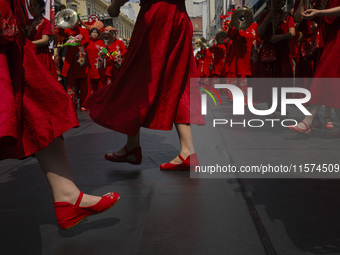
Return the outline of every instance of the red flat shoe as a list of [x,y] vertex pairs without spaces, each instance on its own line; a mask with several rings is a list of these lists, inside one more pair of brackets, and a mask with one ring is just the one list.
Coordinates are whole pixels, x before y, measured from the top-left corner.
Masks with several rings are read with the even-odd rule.
[[333,122],[328,122],[326,123],[325,124],[325,128],[329,130],[330,130],[334,129],[334,125]]
[[169,162],[167,163],[161,164],[160,167],[161,170],[174,171],[189,171],[195,167],[195,166],[199,166],[198,158],[196,153],[194,153],[190,155],[185,159],[179,154],[178,156],[182,162],[181,164],[173,164]]
[[103,212],[109,209],[117,203],[120,197],[118,193],[112,192],[102,196],[101,200],[97,203],[91,206],[87,207],[80,207],[79,205],[83,196],[83,192],[80,192],[78,199],[74,205],[70,203],[66,202],[54,202],[54,207],[57,221],[61,229],[68,229],[76,225],[81,221],[87,217],[93,215]]
[[80,111],[85,112],[83,111],[88,111],[88,109],[84,107],[82,107],[81,106]]
[[142,154],[141,147],[137,147],[130,151],[127,150],[126,146],[124,146],[124,151],[125,149],[126,153],[125,155],[117,155],[114,153],[109,153],[105,154],[105,159],[114,162],[126,162],[132,164],[138,165],[141,164],[142,160]]
[[306,129],[299,128],[295,126],[288,126],[289,129],[295,132],[303,134],[310,135],[311,133],[311,126],[308,126],[304,121],[300,122],[303,123],[306,127]]

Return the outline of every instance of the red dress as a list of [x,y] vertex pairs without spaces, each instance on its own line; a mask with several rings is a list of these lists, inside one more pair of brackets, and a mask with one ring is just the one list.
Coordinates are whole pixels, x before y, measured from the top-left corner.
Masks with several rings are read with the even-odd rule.
[[[52,31],[52,27],[50,21],[45,18],[41,17],[37,19],[31,19],[27,21],[26,30],[26,35],[29,40],[34,41],[42,39],[42,35],[47,35],[51,37],[53,35]],[[36,52],[40,61],[48,68],[53,76],[57,79],[58,79],[54,62],[53,61],[52,56],[49,50],[49,45],[44,45],[46,46],[42,46],[36,47]]]
[[[311,104],[319,105],[323,105],[335,108],[340,110],[340,86],[339,79],[333,79],[336,78],[340,78],[340,67],[339,63],[340,55],[340,17],[325,17],[324,22],[326,34],[325,35],[325,45],[318,65],[314,77],[317,78],[328,78],[326,79],[314,79],[311,87],[311,91],[312,97],[310,101]],[[332,8],[340,5],[340,0],[330,0],[327,8]]]
[[[128,135],[135,136],[141,127],[163,130],[171,130],[174,123],[204,123],[202,116],[197,114],[197,120],[190,119],[190,77],[198,77],[192,47],[192,25],[185,8],[185,0],[167,0],[163,1],[155,0],[145,0],[141,2],[141,7],[127,53],[118,75],[111,85],[107,86],[95,93],[88,101],[91,118],[97,123],[103,126]],[[194,89],[193,93],[199,93],[199,88]]]
[[94,40],[91,38],[87,47],[86,46],[86,50],[89,62],[89,68],[87,72],[88,84],[91,93],[94,91],[96,91],[101,88],[106,84],[105,73],[104,62],[104,58],[99,55],[99,51],[98,47],[101,47],[106,48],[105,44],[102,40],[96,39]]
[[86,54],[85,47],[88,44],[90,39],[88,30],[85,28],[78,27],[74,29],[59,29],[58,32],[63,37],[67,38],[81,34],[83,36],[83,40],[81,42],[81,46],[72,46],[67,48],[65,56],[65,60],[63,64],[62,76],[67,77],[67,91],[73,103],[75,108],[77,108],[77,101],[79,90],[80,92],[80,107],[86,108],[85,102],[89,95],[90,91],[89,86],[87,80],[87,73],[89,65],[88,59]]
[[[77,118],[70,101],[62,86],[52,76],[47,68],[38,59],[35,52],[35,46],[26,38],[22,32],[25,26],[22,12],[25,8],[21,0],[0,0],[0,20],[2,27],[7,29],[1,31],[0,36],[0,146],[0,159],[11,158],[21,158],[29,156],[46,147],[57,137],[61,135],[69,129],[78,125]],[[16,23],[13,22],[15,17]]]
[[[109,77],[111,82],[117,75],[120,70],[120,68],[115,67],[115,62],[116,58],[114,58],[111,60],[107,59],[107,65],[105,73],[105,75]],[[116,39],[112,44],[107,47],[110,53],[111,52],[118,52],[121,54],[121,58],[124,58],[125,54],[127,51],[125,44],[124,45],[123,41]]]

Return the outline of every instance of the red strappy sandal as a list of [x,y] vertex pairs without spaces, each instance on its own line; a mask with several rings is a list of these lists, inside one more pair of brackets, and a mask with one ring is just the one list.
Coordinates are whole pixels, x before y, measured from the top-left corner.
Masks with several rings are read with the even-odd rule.
[[295,132],[303,134],[310,135],[311,133],[311,126],[308,126],[304,121],[300,122],[303,123],[305,125],[306,129],[299,128],[296,126],[288,126],[289,129]]
[[114,153],[109,153],[105,154],[105,159],[114,162],[126,162],[132,164],[138,165],[141,164],[142,160],[142,154],[141,147],[137,147],[130,151],[129,152],[125,145],[124,148],[125,152],[126,150],[126,154],[124,155],[117,155]]
[[160,167],[161,170],[174,171],[190,171],[192,166],[193,169],[194,167],[199,165],[199,163],[196,152],[190,155],[185,159],[179,154],[178,156],[182,162],[181,164],[173,164],[169,162],[167,163],[161,164]]
[[80,192],[78,199],[74,205],[70,203],[66,202],[54,202],[54,207],[57,221],[61,229],[68,229],[76,225],[81,221],[87,217],[96,214],[103,212],[109,209],[117,203],[120,197],[118,193],[113,192],[103,195],[100,201],[92,206],[86,207],[80,207],[79,205],[83,196],[83,192]]

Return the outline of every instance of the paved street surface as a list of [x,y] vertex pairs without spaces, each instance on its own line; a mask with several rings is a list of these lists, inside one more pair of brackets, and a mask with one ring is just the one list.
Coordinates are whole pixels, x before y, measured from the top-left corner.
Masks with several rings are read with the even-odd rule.
[[[0,162],[0,254],[93,255],[126,255],[130,254],[151,255],[283,255],[340,254],[340,180],[321,174],[319,179],[307,174],[258,174],[245,177],[238,173],[225,176],[211,174],[199,176],[185,172],[164,172],[159,170],[159,164],[170,160],[177,155],[179,148],[176,130],[170,132],[142,129],[143,162],[140,166],[104,161],[104,153],[120,148],[125,142],[125,136],[101,127],[92,122],[87,112],[78,112],[80,128],[70,130],[65,135],[65,144],[75,182],[83,192],[99,195],[112,191],[120,193],[121,199],[113,208],[101,214],[88,218],[70,230],[60,230],[55,219],[52,192],[35,158],[28,158],[24,160],[6,160]],[[215,158],[221,164],[235,166],[247,166],[264,164],[283,165],[314,163],[339,163],[339,140],[331,137],[332,131],[314,130],[310,138],[296,135],[283,127],[244,128],[225,125],[214,128],[210,125],[213,118],[231,118],[231,103],[224,99],[222,107],[210,107],[206,126],[194,127],[194,142],[201,165],[208,165]],[[290,118],[301,120],[302,116],[296,109],[288,109]]]

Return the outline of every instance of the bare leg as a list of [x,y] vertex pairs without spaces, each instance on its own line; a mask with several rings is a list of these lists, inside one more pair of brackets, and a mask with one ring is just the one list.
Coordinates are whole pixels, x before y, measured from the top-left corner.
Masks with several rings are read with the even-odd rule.
[[[191,126],[188,124],[175,124],[177,132],[179,137],[181,151],[180,149],[180,155],[185,159],[191,154],[195,152],[193,145],[192,137]],[[178,155],[176,158],[171,161],[170,162],[170,163],[175,164],[180,164],[183,162],[179,159]]]
[[[333,108],[339,120],[340,120],[340,109]],[[338,128],[337,131],[337,136],[339,136],[340,138],[340,128]]]
[[325,106],[325,123],[329,122],[333,122],[332,117],[332,108],[330,107]]
[[[140,146],[140,132],[139,130],[136,136],[127,136],[127,138],[126,147],[128,151],[132,151],[135,148]],[[122,148],[115,152],[114,153],[118,156],[122,156],[126,154],[126,152],[124,148]]]
[[[51,186],[55,201],[58,202],[62,201],[67,202],[74,204],[79,196],[80,191],[73,181],[72,178],[71,173],[65,151],[63,139],[61,137],[57,137],[49,146],[38,152],[35,155],[46,176],[47,179]],[[98,202],[102,197],[88,195],[84,194],[83,198],[79,206],[90,206]]]
[[[303,120],[307,125],[308,126],[312,125],[312,123],[314,119],[317,115],[319,110],[321,107],[322,106],[315,105],[311,105],[309,111],[312,115],[310,116],[306,116],[304,120]],[[299,123],[298,123],[297,127],[302,129],[306,129],[305,125],[301,122]]]

